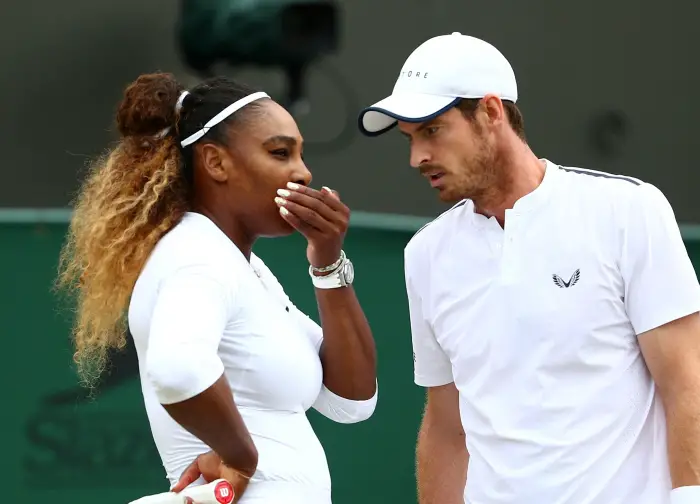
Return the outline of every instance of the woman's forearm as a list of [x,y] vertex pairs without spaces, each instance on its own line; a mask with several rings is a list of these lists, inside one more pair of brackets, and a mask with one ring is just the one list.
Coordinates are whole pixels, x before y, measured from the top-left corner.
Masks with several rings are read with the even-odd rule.
[[257,450],[251,437],[235,405],[229,384],[223,374],[213,385],[194,397],[177,403],[162,405],[173,419],[189,432],[206,444],[219,455],[224,464],[241,473],[248,478],[254,474],[257,466],[258,458]]
[[316,293],[324,339],[320,353],[324,375],[324,385],[335,394],[348,399],[357,400],[366,400],[372,398],[376,391],[376,349],[371,330],[352,287],[343,287],[332,289],[316,289]]

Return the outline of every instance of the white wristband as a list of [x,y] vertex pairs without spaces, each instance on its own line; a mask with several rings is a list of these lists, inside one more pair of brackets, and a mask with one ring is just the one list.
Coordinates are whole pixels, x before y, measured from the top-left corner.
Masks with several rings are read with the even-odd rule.
[[328,275],[321,276],[311,275],[313,284],[315,288],[322,289],[333,289],[343,287],[344,285],[341,279],[340,273],[337,271]]
[[671,491],[670,498],[670,504],[696,504],[700,503],[700,484],[695,486],[689,486],[679,487]]

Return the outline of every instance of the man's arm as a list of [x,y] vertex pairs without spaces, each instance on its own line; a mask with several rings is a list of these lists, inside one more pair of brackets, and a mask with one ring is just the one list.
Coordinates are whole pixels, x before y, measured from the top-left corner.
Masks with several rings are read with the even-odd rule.
[[625,286],[624,297],[627,314],[636,334],[643,356],[655,382],[666,411],[669,464],[674,489],[671,493],[671,504],[700,503],[700,319],[700,285],[685,246],[671,206],[661,191],[649,184],[640,184],[631,195],[626,211],[626,219],[621,229],[622,242],[620,267]]
[[417,444],[417,476],[419,504],[463,504],[468,460],[468,456],[459,409],[459,394],[454,382],[451,361],[439,343],[425,314],[423,294],[428,291],[425,286],[425,275],[429,275],[429,268],[417,244],[413,241],[406,248],[406,281],[413,349],[415,383],[427,389],[427,401]]
[[466,448],[465,437],[460,418],[458,392],[453,382],[447,385],[428,388],[425,412],[419,434],[417,446],[417,475],[419,504],[463,504],[469,455]]
[[668,454],[673,488],[700,485],[700,316],[696,313],[668,323],[639,335],[639,342],[644,358],[657,387],[665,409],[667,426]]

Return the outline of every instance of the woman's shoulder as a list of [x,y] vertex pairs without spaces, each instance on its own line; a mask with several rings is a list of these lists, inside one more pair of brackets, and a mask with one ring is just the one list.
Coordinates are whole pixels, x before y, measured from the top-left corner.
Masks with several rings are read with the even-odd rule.
[[207,218],[199,214],[187,213],[177,225],[161,238],[153,252],[153,259],[168,264],[172,267],[177,268],[193,265],[208,266],[214,270],[235,271],[239,267],[245,267],[245,258],[235,245]]

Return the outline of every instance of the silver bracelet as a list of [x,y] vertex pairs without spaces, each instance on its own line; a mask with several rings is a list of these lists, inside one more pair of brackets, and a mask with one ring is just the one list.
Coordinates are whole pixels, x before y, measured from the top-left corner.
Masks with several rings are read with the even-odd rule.
[[316,273],[325,273],[330,272],[335,270],[345,261],[346,257],[345,253],[342,249],[341,251],[339,259],[332,264],[328,266],[317,268],[310,265],[310,271]]

